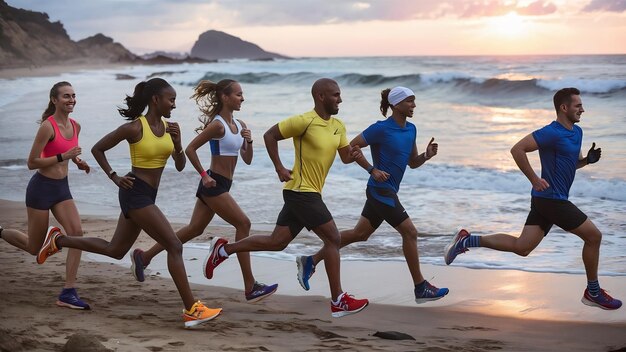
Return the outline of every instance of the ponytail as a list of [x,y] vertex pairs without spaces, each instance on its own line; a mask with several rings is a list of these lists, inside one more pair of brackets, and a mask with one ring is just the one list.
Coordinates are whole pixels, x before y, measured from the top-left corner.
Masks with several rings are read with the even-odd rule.
[[70,83],[66,81],[62,81],[55,84],[54,84],[49,93],[49,102],[47,107],[43,113],[42,114],[41,120],[39,122],[40,124],[44,122],[47,118],[55,113],[56,109],[56,108],[52,101],[53,98],[57,98],[59,93],[59,88],[66,86],[70,86],[71,87]]
[[389,92],[390,94],[391,89],[388,88],[382,91],[381,90],[381,95],[380,110],[383,116],[387,116],[388,109],[392,106],[391,105],[388,100]]
[[232,84],[237,82],[231,79],[223,79],[216,83],[208,80],[201,80],[195,88],[194,93],[190,98],[195,100],[202,114],[198,119],[203,124],[194,130],[199,133],[206,128],[223,107],[223,103],[221,100],[221,95],[228,95],[232,93]]
[[140,116],[148,105],[152,97],[161,93],[162,90],[166,88],[171,87],[169,83],[163,79],[159,78],[153,78],[149,80],[140,82],[136,85],[132,96],[127,95],[124,101],[127,106],[126,109],[118,107],[118,111],[121,116],[126,117],[126,120],[132,121]]

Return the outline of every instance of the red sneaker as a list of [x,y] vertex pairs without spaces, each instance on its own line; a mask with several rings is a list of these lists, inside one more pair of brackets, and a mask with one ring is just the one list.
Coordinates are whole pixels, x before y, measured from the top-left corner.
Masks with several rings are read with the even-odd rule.
[[352,314],[357,313],[364,309],[370,302],[366,299],[357,299],[345,292],[340,295],[340,298],[338,304],[334,304],[331,300],[331,308],[332,316],[337,318]]
[[220,256],[219,252],[220,248],[224,246],[229,241],[223,238],[214,237],[211,243],[209,251],[209,256],[205,259],[204,269],[205,277],[208,279],[212,279],[214,269],[222,262],[228,258]]

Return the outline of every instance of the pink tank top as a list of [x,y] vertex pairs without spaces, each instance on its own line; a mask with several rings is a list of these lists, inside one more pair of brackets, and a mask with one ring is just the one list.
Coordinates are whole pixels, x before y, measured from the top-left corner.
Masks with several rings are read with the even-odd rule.
[[76,146],[78,146],[78,140],[76,123],[73,119],[69,119],[72,125],[73,129],[73,134],[71,139],[67,139],[62,135],[56,122],[53,116],[51,116],[46,120],[50,121],[50,122],[54,130],[55,135],[53,139],[46,144],[41,154],[42,158],[54,156],[58,154],[67,152],[67,151]]

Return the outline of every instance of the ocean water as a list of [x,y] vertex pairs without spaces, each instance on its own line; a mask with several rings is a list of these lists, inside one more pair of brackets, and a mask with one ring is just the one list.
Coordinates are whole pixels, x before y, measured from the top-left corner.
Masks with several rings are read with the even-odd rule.
[[[166,78],[177,90],[177,107],[171,119],[181,123],[184,145],[193,138],[199,112],[190,97],[194,85],[201,79],[234,78],[242,84],[246,101],[236,116],[246,122],[253,132],[255,155],[252,165],[238,164],[231,193],[258,230],[271,230],[282,205],[281,185],[261,141],[263,132],[283,118],[312,109],[310,86],[316,78],[329,77],[339,81],[343,99],[338,116],[345,121],[349,140],[372,123],[383,118],[378,109],[381,89],[401,85],[411,87],[417,94],[417,107],[412,122],[418,126],[418,150],[422,151],[432,136],[439,144],[439,154],[421,167],[406,172],[399,196],[420,232],[419,246],[421,262],[444,265],[441,251],[459,226],[479,235],[501,232],[520,234],[528,211],[531,186],[512,160],[509,150],[517,140],[555,119],[552,96],[558,88],[573,86],[580,88],[585,109],[580,125],[584,129],[583,155],[593,142],[604,150],[600,162],[579,170],[569,198],[588,214],[603,234],[600,267],[601,275],[626,276],[626,130],[626,55],[599,56],[305,58],[292,60],[262,61],[235,60],[216,63],[161,66],[140,66],[101,70],[89,70],[56,76],[0,80],[0,122],[3,127],[0,136],[0,198],[23,201],[26,185],[33,172],[26,169],[26,159],[38,126],[36,122],[46,105],[49,88],[59,80],[69,80],[76,90],[78,102],[73,115],[82,125],[81,145],[94,172],[88,175],[74,169],[70,171],[71,190],[82,214],[96,214],[114,218],[119,214],[116,187],[98,167],[89,150],[98,139],[124,122],[115,110],[138,81],[154,76]],[[582,240],[555,227],[534,252],[526,258],[485,249],[474,249],[458,258],[453,265],[475,268],[511,269],[544,272],[584,273],[581,257]],[[355,164],[345,165],[337,160],[326,182],[323,196],[340,229],[352,227],[359,217],[365,198],[364,192],[368,174]],[[190,165],[180,174],[169,161],[156,202],[172,222],[187,222],[194,204],[198,175]],[[402,260],[401,239],[394,229],[384,223],[368,242],[351,245],[341,251],[343,260]],[[282,253],[265,252],[256,254],[287,259],[314,251],[322,244],[315,235],[305,231]],[[121,144],[106,154],[114,169],[121,173],[131,168],[127,144]],[[282,161],[288,166],[294,159],[291,140],[279,143]],[[199,154],[205,166],[209,165],[210,152],[207,145]],[[528,156],[538,173],[539,163],[536,153]],[[116,74],[127,74],[137,78],[133,80],[116,80]],[[213,224],[226,225],[223,220],[215,218]]]

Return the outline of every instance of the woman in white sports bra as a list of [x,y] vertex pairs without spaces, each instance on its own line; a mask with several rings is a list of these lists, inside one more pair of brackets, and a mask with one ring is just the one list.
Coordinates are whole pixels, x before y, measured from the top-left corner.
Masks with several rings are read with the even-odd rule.
[[[251,224],[249,219],[229,193],[239,154],[246,164],[250,164],[253,156],[252,139],[251,133],[244,122],[234,118],[233,111],[239,111],[244,100],[242,89],[238,82],[227,78],[216,83],[204,80],[198,84],[192,97],[197,103],[203,115],[199,118],[203,125],[195,130],[200,133],[190,142],[185,151],[190,162],[198,172],[201,178],[196,195],[197,199],[189,224],[178,231],[177,236],[184,243],[202,234],[214,216],[216,214],[236,228],[235,240],[239,240],[249,236]],[[255,302],[267,297],[276,291],[278,284],[268,285],[257,282],[252,273],[249,253],[237,253],[242,272],[247,302]],[[133,254],[134,264],[132,271],[142,270],[150,263],[151,259],[164,249],[157,244],[146,251],[136,249]],[[210,144],[211,162],[209,170],[203,167],[196,151],[208,142]]]

